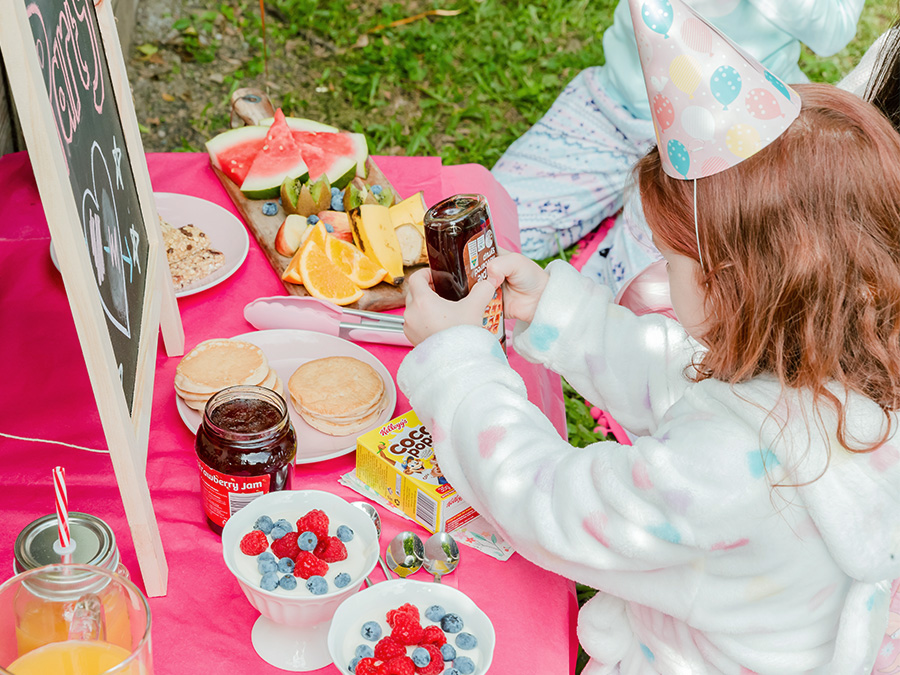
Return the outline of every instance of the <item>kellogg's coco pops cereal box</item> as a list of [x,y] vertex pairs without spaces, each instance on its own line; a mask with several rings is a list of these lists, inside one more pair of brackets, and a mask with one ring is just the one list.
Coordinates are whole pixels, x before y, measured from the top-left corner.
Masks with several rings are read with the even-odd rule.
[[445,479],[435,458],[430,432],[420,421],[413,410],[359,437],[357,441],[356,464],[356,476],[430,532],[451,531],[470,521],[478,515],[456,492]]

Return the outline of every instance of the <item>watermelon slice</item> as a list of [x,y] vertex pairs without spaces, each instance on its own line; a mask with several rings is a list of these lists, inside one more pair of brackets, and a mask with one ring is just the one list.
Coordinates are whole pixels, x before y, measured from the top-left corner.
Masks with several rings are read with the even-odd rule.
[[273,199],[279,196],[282,182],[287,178],[305,181],[310,175],[299,144],[294,139],[282,112],[279,108],[275,114],[274,122],[269,128],[262,147],[256,156],[241,186],[241,191],[250,199]]
[[238,186],[242,185],[255,158],[262,148],[269,130],[267,126],[245,126],[224,132],[207,141],[205,145],[210,156],[211,164],[222,172]]
[[[368,148],[364,133],[341,132],[335,127],[303,118],[287,117],[286,122],[290,128],[294,138],[300,145],[302,153],[310,171],[310,179],[314,180],[324,173],[333,186],[343,189],[354,176],[365,178],[367,174],[366,161],[368,157]],[[260,125],[266,126],[272,124],[273,117],[260,120]]]

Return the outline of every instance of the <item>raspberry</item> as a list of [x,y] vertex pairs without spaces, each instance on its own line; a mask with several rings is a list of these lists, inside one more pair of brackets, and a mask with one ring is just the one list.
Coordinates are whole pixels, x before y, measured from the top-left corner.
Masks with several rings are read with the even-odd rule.
[[268,548],[268,539],[265,533],[259,530],[253,530],[245,535],[241,540],[239,546],[241,551],[247,555],[254,556],[261,554]]
[[354,671],[355,675],[384,675],[384,672],[381,666],[377,665],[376,659],[372,658],[363,658],[358,662]]
[[323,541],[328,537],[329,519],[327,515],[322,511],[317,509],[313,509],[296,521],[297,528],[297,532],[305,532],[309,531],[315,534],[319,542]]
[[300,550],[295,560],[295,567],[293,573],[295,577],[301,577],[308,580],[313,575],[324,576],[327,572],[329,567],[327,563],[316,558],[312,553]]
[[424,634],[422,639],[419,643],[420,645],[431,644],[435,645],[438,648],[442,647],[447,641],[446,636],[439,626],[433,625],[424,628]]
[[427,650],[431,658],[429,663],[424,666],[416,668],[416,675],[437,675],[443,672],[444,668],[444,663],[442,654],[439,648],[432,644],[424,644],[420,648]]
[[416,667],[412,659],[404,655],[404,656],[394,658],[382,664],[382,669],[383,675],[415,675],[417,671]]
[[420,619],[419,611],[417,607],[409,603],[406,603],[398,608],[387,612],[386,619],[388,624],[393,627],[392,617],[393,617],[399,613],[408,614],[418,623]]
[[404,612],[398,612],[392,616],[393,622],[391,636],[404,645],[418,645],[424,635],[424,631],[417,620],[412,617],[412,615]]
[[313,551],[316,557],[327,562],[338,562],[347,558],[347,551],[343,541],[333,536],[320,540]]
[[289,532],[280,538],[272,542],[271,549],[278,559],[287,558],[295,559],[300,551],[297,541],[299,535],[295,532]]
[[382,639],[376,644],[374,652],[375,658],[381,661],[387,661],[393,658],[406,655],[406,651],[405,646],[392,637],[388,636]]

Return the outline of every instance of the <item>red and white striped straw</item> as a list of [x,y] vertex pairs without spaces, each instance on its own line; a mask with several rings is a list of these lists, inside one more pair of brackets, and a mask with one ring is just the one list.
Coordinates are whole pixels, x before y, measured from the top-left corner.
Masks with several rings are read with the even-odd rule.
[[59,545],[60,549],[68,549],[71,542],[68,513],[68,503],[65,479],[65,468],[58,466],[53,469],[53,476],[55,493],[56,511],[58,523]]

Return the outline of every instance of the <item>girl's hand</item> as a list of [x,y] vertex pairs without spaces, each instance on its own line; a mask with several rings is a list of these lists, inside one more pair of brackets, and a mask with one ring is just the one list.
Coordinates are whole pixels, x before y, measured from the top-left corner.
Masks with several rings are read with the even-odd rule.
[[409,276],[407,290],[404,333],[413,345],[418,344],[433,334],[450,327],[458,325],[473,325],[481,327],[483,323],[483,314],[496,289],[490,281],[483,280],[475,284],[468,295],[460,301],[454,302],[443,299],[434,291],[430,268],[424,268]]
[[489,282],[495,287],[503,283],[503,302],[506,317],[528,322],[532,322],[538,302],[549,279],[549,274],[536,263],[523,255],[515,253],[505,253],[489,261],[487,269]]

